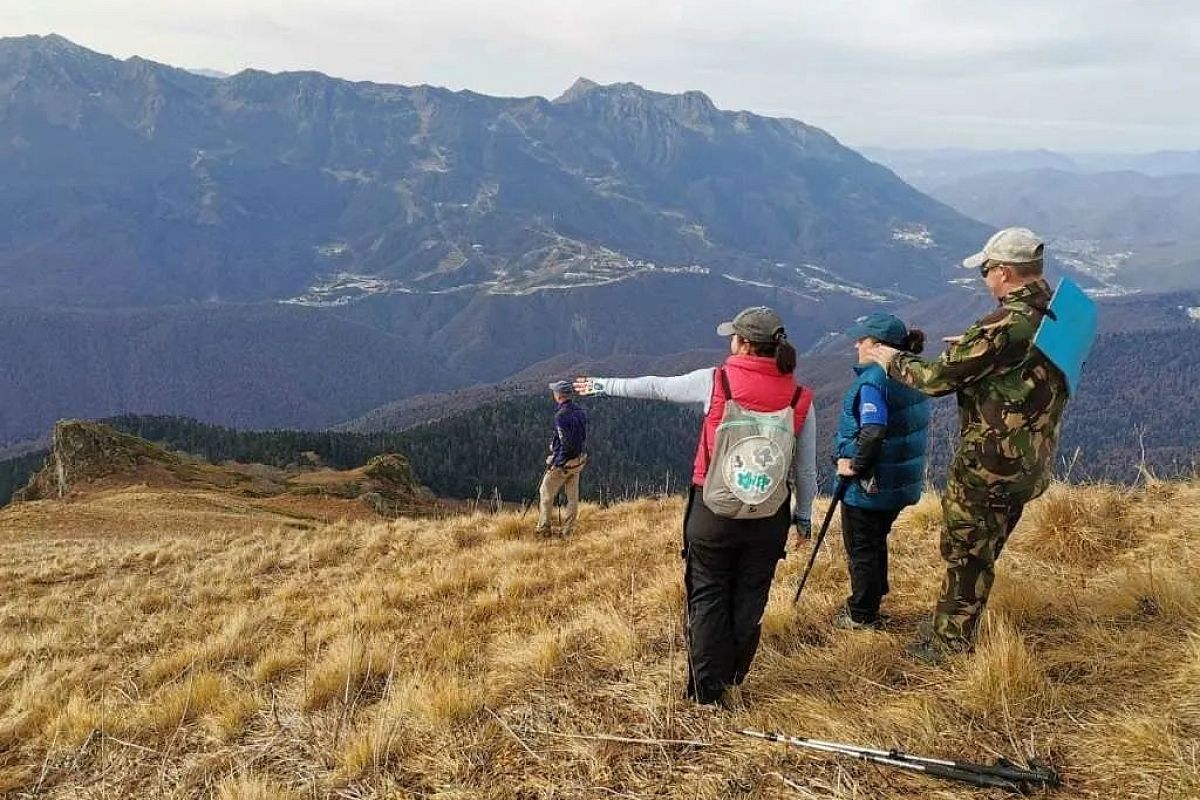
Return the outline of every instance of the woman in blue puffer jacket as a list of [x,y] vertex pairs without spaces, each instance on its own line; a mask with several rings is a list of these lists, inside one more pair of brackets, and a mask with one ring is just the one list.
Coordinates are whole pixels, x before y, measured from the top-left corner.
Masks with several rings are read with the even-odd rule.
[[845,396],[835,441],[838,476],[850,482],[842,506],[843,537],[849,564],[851,594],[832,622],[835,627],[850,630],[873,629],[881,627],[879,610],[882,597],[888,593],[887,537],[901,509],[920,500],[925,480],[925,459],[930,413],[926,396],[890,379],[881,367],[865,360],[863,353],[878,341],[914,354],[923,351],[925,333],[908,329],[902,321],[892,315],[877,313],[860,318],[845,334],[855,340],[858,356],[857,379]]

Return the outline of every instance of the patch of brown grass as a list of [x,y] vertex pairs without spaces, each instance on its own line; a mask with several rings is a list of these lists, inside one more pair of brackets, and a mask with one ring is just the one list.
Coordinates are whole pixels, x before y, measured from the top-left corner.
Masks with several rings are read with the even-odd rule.
[[223,779],[217,786],[215,796],[219,800],[301,800],[301,796],[274,780],[263,776],[245,775]]
[[491,536],[506,541],[533,538],[535,534],[534,530],[536,520],[531,518],[525,519],[515,514],[507,514],[500,516],[491,528]]
[[479,713],[484,705],[484,687],[477,681],[455,673],[420,673],[408,676],[393,684],[385,703],[379,712],[381,718],[411,719],[420,725],[438,728],[447,728],[468,721]]
[[983,720],[1031,717],[1045,713],[1053,706],[1053,688],[1047,680],[1040,665],[1019,633],[1000,617],[992,615],[975,651],[966,657],[955,693],[961,706]]
[[369,698],[378,690],[378,686],[389,673],[391,666],[390,655],[386,649],[357,635],[352,635],[335,640],[316,663],[304,689],[303,709],[307,711],[320,709],[336,701],[347,706],[361,701],[364,692]]
[[387,718],[353,733],[336,755],[336,778],[340,781],[351,781],[360,779],[369,774],[383,771],[400,759],[410,748],[406,747],[407,737],[411,734],[393,718]]
[[303,656],[296,652],[285,649],[274,649],[261,654],[252,667],[253,678],[257,683],[264,684],[273,683],[298,671],[304,662]]
[[219,676],[213,673],[204,673],[190,676],[180,682],[163,687],[148,698],[135,709],[133,714],[120,720],[120,729],[123,734],[139,740],[154,742],[161,741],[193,720],[214,709],[222,700],[226,690]]
[[1131,490],[1107,484],[1072,486],[1056,483],[1040,498],[1030,505],[1028,523],[1020,540],[1024,549],[1044,558],[1076,564],[1091,563],[1128,550],[1136,545],[1139,539],[1135,516],[1130,515],[1134,502]]
[[[685,663],[678,499],[650,499],[584,512],[586,525],[567,540],[536,541],[528,513],[296,526],[242,498],[124,490],[72,503],[0,511],[0,794],[48,798],[557,797],[760,798],[973,798],[970,789],[747,740],[730,732],[748,726],[978,762],[999,753],[1050,760],[1069,778],[1063,797],[1180,800],[1197,796],[1197,735],[1200,725],[1200,484],[1194,482],[1125,489],[1063,486],[1029,513],[998,565],[996,587],[977,650],[936,669],[908,661],[900,649],[932,606],[943,567],[937,551],[942,511],[932,494],[900,517],[892,541],[892,590],[883,607],[894,621],[886,632],[834,631],[828,622],[847,593],[845,556],[835,523],[798,607],[790,601],[812,544],[795,543],[782,563],[763,622],[763,645],[733,712],[699,709],[682,700]],[[661,740],[701,740],[712,746],[694,747]],[[612,742],[613,735],[658,743]]]
[[61,747],[68,748],[78,748],[95,735],[112,730],[115,726],[107,713],[103,703],[74,694],[49,723],[44,734]]
[[902,511],[900,520],[907,530],[916,535],[926,536],[940,532],[944,524],[944,519],[940,495],[932,490],[928,490],[917,504],[909,507]]
[[263,701],[255,695],[245,692],[229,692],[206,714],[205,719],[209,731],[214,738],[222,742],[230,742],[242,734],[253,717],[262,710]]
[[1165,559],[1157,562],[1153,560],[1131,566],[1118,573],[1112,573],[1096,583],[1091,592],[1090,609],[1100,617],[1121,620],[1158,620],[1166,624],[1184,628],[1200,620],[1200,574],[1187,566],[1176,565]]

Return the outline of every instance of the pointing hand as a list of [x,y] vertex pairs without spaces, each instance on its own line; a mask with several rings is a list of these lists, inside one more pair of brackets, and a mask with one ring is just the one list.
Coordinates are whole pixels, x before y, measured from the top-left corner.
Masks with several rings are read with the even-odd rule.
[[578,395],[583,396],[603,395],[604,391],[604,387],[601,381],[593,377],[581,377],[576,378],[573,383],[574,392]]

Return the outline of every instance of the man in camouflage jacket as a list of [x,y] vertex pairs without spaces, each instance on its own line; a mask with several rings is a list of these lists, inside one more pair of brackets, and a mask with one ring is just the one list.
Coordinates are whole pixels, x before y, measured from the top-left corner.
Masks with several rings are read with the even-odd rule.
[[961,440],[951,466],[942,501],[945,525],[939,549],[948,566],[930,629],[907,648],[910,655],[934,663],[947,652],[970,649],[994,579],[994,564],[1027,503],[1047,489],[1069,391],[1063,374],[1034,345],[1035,336],[1053,295],[1042,275],[1043,244],[1029,229],[1011,228],[995,234],[980,253],[963,261],[965,267],[978,268],[1000,307],[956,337],[938,359],[926,360],[879,345],[871,355],[895,379],[929,396],[958,395]]

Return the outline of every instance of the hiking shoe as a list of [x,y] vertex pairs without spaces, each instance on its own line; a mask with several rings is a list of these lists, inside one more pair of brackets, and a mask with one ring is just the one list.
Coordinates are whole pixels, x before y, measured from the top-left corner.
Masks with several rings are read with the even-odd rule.
[[949,654],[946,649],[938,645],[930,639],[918,639],[909,643],[905,648],[905,654],[911,658],[927,665],[936,666],[942,664]]
[[734,685],[726,688],[718,702],[719,706],[727,712],[735,713],[745,711],[748,705],[746,696],[740,686]]
[[832,626],[837,629],[854,631],[869,630],[878,630],[882,628],[882,622],[879,618],[868,622],[862,622],[854,620],[848,608],[843,606],[836,615],[832,618]]

